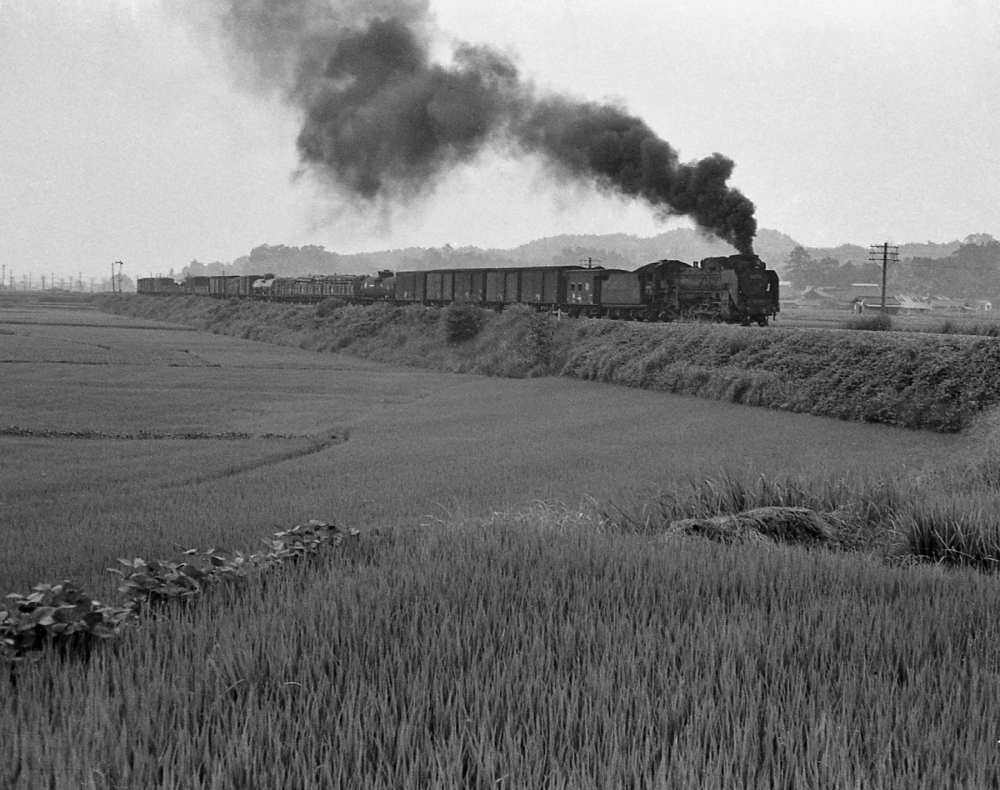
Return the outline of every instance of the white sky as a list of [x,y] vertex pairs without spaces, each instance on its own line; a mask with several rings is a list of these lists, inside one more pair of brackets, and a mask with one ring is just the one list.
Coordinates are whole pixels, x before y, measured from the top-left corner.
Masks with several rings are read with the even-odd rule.
[[[543,87],[587,99],[615,99],[644,119],[688,161],[719,151],[738,163],[731,183],[756,202],[759,225],[789,234],[807,246],[955,240],[980,231],[1000,237],[1000,2],[993,0],[517,0],[429,0],[440,30],[461,40],[493,45],[515,56],[523,74]],[[357,216],[306,178],[295,180],[296,111],[237,88],[220,51],[162,12],[156,0],[0,0],[0,262],[16,274],[101,277],[118,258],[133,277],[178,270],[192,259],[230,261],[260,244],[321,244],[339,253],[416,246],[511,247],[548,234],[628,232],[648,237],[665,229],[646,208],[548,184],[537,166],[490,156],[449,176],[430,200],[378,217]]]

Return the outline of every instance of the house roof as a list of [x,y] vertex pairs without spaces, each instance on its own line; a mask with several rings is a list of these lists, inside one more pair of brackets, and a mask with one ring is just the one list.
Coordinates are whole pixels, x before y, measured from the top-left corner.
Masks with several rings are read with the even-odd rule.
[[[903,309],[918,310],[927,310],[931,309],[931,304],[929,300],[919,298],[907,295],[894,295],[886,294],[886,305]],[[879,306],[881,303],[881,293],[875,297],[865,296],[859,296],[854,298],[851,302],[860,303],[869,306]]]

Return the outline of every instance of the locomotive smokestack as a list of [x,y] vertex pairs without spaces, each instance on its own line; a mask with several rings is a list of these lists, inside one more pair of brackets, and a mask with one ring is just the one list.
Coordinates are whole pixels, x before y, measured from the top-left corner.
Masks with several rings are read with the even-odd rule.
[[223,28],[264,84],[276,87],[305,117],[297,142],[302,163],[346,194],[367,201],[408,199],[432,190],[438,178],[452,166],[470,160],[492,143],[541,157],[558,173],[615,193],[647,202],[660,216],[683,215],[744,253],[751,253],[756,227],[753,202],[727,184],[735,163],[720,154],[682,164],[676,151],[640,119],[613,105],[583,102],[563,96],[540,95],[507,57],[486,46],[456,45],[450,66],[432,63],[429,51],[430,25],[426,0],[231,0],[222,20]]

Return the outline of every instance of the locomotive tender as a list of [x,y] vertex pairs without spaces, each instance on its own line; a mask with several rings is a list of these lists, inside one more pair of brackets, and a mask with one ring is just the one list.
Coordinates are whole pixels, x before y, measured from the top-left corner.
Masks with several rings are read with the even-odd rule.
[[651,321],[666,321],[683,318],[764,325],[779,312],[779,277],[756,256],[734,255],[707,258],[695,265],[676,260],[659,260],[632,271],[576,266],[537,266],[512,268],[452,269],[400,272],[383,271],[374,276],[337,275],[291,278],[249,275],[188,278],[183,284],[162,278],[143,278],[138,281],[139,294],[204,294],[221,298],[254,298],[278,301],[317,302],[336,297],[350,303],[388,302],[398,305],[419,304],[439,307],[461,302],[498,310],[519,303],[541,311],[555,311],[574,317],[602,317]]

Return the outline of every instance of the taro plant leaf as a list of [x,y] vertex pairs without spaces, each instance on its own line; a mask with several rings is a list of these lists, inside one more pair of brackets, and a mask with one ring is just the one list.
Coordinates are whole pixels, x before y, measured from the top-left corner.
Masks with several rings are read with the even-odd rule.
[[[238,550],[231,559],[213,548],[202,551],[190,549],[183,552],[185,557],[200,556],[207,560],[207,567],[187,562],[182,563],[136,558],[117,560],[128,572],[116,567],[107,570],[123,578],[118,589],[130,599],[127,608],[106,606],[93,599],[72,581],[36,585],[30,595],[7,594],[8,605],[0,613],[0,657],[14,661],[24,660],[26,652],[39,648],[56,636],[61,640],[113,636],[147,604],[174,600],[189,601],[202,594],[208,584],[242,578],[251,572],[294,560],[320,550],[328,540],[339,545],[345,531],[315,520],[282,532],[274,533],[274,540],[262,540],[268,551],[244,555]],[[357,530],[346,530],[352,536],[359,534]]]

